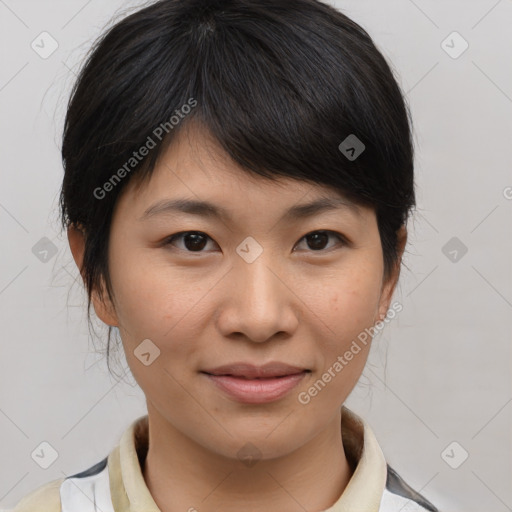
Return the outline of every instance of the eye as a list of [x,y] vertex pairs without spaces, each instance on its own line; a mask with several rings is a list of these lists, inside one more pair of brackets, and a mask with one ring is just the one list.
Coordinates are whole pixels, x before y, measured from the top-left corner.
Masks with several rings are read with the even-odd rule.
[[315,252],[321,251],[325,249],[325,246],[330,236],[334,236],[340,241],[342,245],[348,245],[347,240],[340,234],[336,232],[325,230],[319,230],[306,234],[301,240],[306,240],[308,244],[309,249]]
[[187,231],[185,232],[177,233],[169,237],[165,240],[164,245],[174,245],[175,240],[182,240],[185,248],[180,247],[178,248],[187,252],[207,252],[202,250],[206,244],[207,240],[212,240],[209,236],[202,232],[198,231]]
[[[202,232],[198,231],[185,231],[173,235],[167,238],[164,242],[164,246],[171,245],[176,246],[176,240],[182,241],[182,246],[177,248],[186,252],[208,252],[203,250],[209,240],[215,242],[209,236]],[[336,232],[325,230],[318,230],[307,234],[300,239],[306,241],[309,249],[315,252],[318,252],[326,249],[325,245],[330,237],[336,237],[342,246],[348,244],[347,240],[340,234]]]

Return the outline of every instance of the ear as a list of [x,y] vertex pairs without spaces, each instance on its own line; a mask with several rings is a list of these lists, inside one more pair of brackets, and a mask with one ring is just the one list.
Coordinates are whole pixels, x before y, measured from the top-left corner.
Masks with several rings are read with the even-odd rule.
[[[106,324],[112,326],[118,326],[118,321],[114,307],[107,295],[103,280],[101,280],[101,286],[103,301],[100,296],[96,289],[92,291],[91,302],[93,303],[94,309],[98,317]],[[67,233],[69,244],[75,262],[85,283],[85,275],[82,267],[85,248],[86,234],[82,227],[78,227],[71,224],[68,228]]]
[[388,279],[382,284],[381,293],[381,297],[379,303],[378,312],[375,321],[382,320],[386,317],[395,288],[399,278],[402,259],[407,240],[407,232],[405,227],[403,224],[397,232],[397,258],[396,263]]

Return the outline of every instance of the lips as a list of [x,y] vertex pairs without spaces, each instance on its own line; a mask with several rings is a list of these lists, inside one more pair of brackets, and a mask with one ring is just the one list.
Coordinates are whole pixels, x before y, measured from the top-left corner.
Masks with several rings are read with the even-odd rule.
[[223,374],[225,373],[217,374],[205,372],[203,372],[209,375],[220,377],[221,376],[239,378],[237,379],[254,380],[267,380],[284,378],[289,376],[298,374],[303,372],[299,372],[291,374],[281,375],[262,377],[254,377],[243,375],[229,374],[231,373]]
[[237,362],[201,371],[204,373],[216,376],[231,376],[239,378],[252,379],[256,380],[261,379],[265,379],[278,378],[302,373],[311,371],[303,367],[288,364],[281,362],[271,362],[261,366],[254,365],[250,363],[241,362]]
[[[246,376],[238,376],[218,374],[216,375],[206,372],[202,372],[206,379],[211,383],[227,397],[237,402],[246,404],[261,405],[283,399],[297,386],[305,379],[310,370],[303,370],[297,373],[271,377],[259,377],[249,378]],[[288,372],[294,371],[298,368],[288,366],[286,370],[281,369],[277,370],[275,368],[271,371]],[[215,369],[221,373],[226,370]],[[239,367],[236,371],[240,371]]]

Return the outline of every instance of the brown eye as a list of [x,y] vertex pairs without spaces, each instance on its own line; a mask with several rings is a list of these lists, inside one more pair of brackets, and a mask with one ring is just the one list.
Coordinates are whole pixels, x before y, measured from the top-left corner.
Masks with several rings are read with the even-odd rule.
[[166,239],[165,245],[176,245],[173,243],[177,240],[182,240],[182,247],[177,247],[181,250],[192,252],[203,252],[204,247],[207,245],[207,241],[212,239],[204,233],[197,231],[185,231],[187,232],[178,233]]
[[344,246],[346,240],[339,234],[335,232],[324,230],[320,230],[318,231],[312,232],[304,236],[301,240],[306,240],[308,249],[316,252],[320,251],[325,250],[328,243],[329,238],[333,236],[337,238]]

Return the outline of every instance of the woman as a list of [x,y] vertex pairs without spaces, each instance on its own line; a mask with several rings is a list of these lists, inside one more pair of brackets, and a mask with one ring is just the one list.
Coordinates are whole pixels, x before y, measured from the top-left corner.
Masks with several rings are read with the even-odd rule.
[[117,327],[130,369],[147,398],[148,414],[134,421],[108,456],[87,470],[38,488],[19,503],[15,511],[236,511],[357,511],[438,510],[390,469],[368,424],[343,405],[363,371],[375,330],[401,309],[391,302],[407,238],[406,221],[415,204],[412,137],[407,106],[388,64],[361,27],[333,8],[315,0],[160,0],[117,23],[95,46],[76,82],[66,115],[62,151],[65,173],[61,194],[61,212],[70,247],[97,315],[110,329]]

